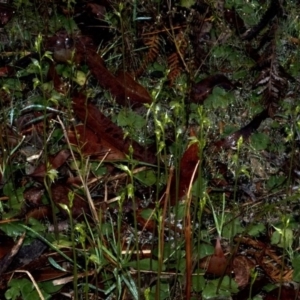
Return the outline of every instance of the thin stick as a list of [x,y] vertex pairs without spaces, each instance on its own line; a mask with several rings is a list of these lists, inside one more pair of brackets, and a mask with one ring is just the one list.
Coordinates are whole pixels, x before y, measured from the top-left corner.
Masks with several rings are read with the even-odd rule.
[[59,116],[57,116],[57,118],[60,124],[64,134],[66,140],[70,150],[73,160],[77,170],[78,170],[78,174],[85,192],[87,199],[93,218],[98,225],[99,222],[99,218],[95,208],[95,206],[90,194],[89,189],[80,172],[79,171],[79,167],[78,165],[73,151],[68,137],[66,129],[64,125]]
[[12,276],[13,278],[14,273],[26,273],[32,282],[35,288],[36,289],[39,296],[41,300],[45,300],[45,298],[44,298],[42,293],[37,284],[35,280],[31,274],[31,273],[25,270],[18,270],[14,271],[14,272]]
[[191,239],[192,241],[191,232],[191,216],[190,212],[191,200],[192,197],[191,192],[193,182],[200,163],[199,159],[195,167],[190,181],[189,186],[187,193],[186,213],[185,218],[185,238],[186,260],[186,290],[185,288],[186,293],[186,297],[185,299],[189,300],[191,296],[192,278],[192,245]]

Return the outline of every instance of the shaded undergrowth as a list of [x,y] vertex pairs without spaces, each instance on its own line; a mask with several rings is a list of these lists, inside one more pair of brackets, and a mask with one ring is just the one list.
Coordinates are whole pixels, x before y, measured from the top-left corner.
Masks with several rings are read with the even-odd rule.
[[151,299],[297,299],[299,276],[299,212],[299,78],[299,7],[292,1],[216,1],[120,1],[18,1],[0,5],[1,33],[0,74],[1,98],[0,173],[1,179],[0,226],[0,294],[3,299]]

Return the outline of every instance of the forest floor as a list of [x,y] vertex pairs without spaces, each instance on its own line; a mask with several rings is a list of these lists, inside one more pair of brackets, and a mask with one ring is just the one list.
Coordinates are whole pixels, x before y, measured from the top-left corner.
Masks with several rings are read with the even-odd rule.
[[300,104],[299,100],[300,40],[299,5],[294,1],[266,1],[134,0],[54,1],[15,0],[0,4],[0,106],[0,299],[173,299],[299,299],[300,264],[299,245]]

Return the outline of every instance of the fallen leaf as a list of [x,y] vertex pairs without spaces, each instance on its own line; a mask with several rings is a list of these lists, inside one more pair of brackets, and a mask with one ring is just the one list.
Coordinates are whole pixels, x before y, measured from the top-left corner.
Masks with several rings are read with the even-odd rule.
[[215,250],[213,255],[207,256],[201,259],[200,262],[199,266],[204,269],[206,270],[206,274],[210,274],[216,276],[222,276],[227,267],[228,263],[221,246],[220,240],[219,236],[216,240]]
[[269,117],[268,110],[263,110],[262,112],[257,115],[245,126],[237,131],[222,139],[215,142],[210,146],[212,151],[219,151],[222,149],[228,149],[236,147],[238,141],[241,136],[245,142],[252,134],[260,125],[262,121]]
[[[198,171],[197,169],[194,178],[192,178],[194,172],[198,162],[199,158],[199,146],[197,142],[196,143],[191,144],[184,153],[181,159],[180,165],[179,181],[177,185],[177,181],[176,176],[173,176],[171,184],[170,193],[170,201],[171,205],[175,205],[178,200],[185,196],[188,190],[191,180],[195,181],[197,177]],[[195,135],[192,131],[191,136]],[[178,185],[178,189],[176,188]]]
[[222,74],[215,74],[204,79],[197,83],[193,84],[191,89],[190,100],[195,103],[202,104],[203,104],[204,100],[210,95],[214,87],[219,86],[217,87],[221,87],[226,90],[230,90],[234,88],[235,86],[227,77]]
[[99,137],[91,130],[87,128],[82,124],[75,126],[74,130],[70,130],[67,132],[69,141],[71,144],[76,145],[81,153],[85,155],[96,155],[100,154],[103,150],[103,146],[100,144]]
[[13,8],[13,7],[6,5],[2,3],[1,5],[0,3],[0,27],[4,27],[11,19],[13,16],[13,15],[15,12]]
[[50,206],[46,206],[45,205],[35,208],[31,209],[27,212],[25,217],[27,221],[31,218],[33,218],[37,220],[43,220],[50,219],[52,218],[52,214]]
[[77,146],[82,154],[88,156],[96,156],[101,159],[105,156],[105,161],[118,160],[122,160],[126,158],[125,154],[108,142],[100,138],[100,134],[97,134],[82,124],[76,126],[74,131],[68,130],[68,136],[70,143]]
[[95,47],[89,37],[81,35],[74,38],[75,39],[70,38],[65,30],[60,30],[53,36],[49,38],[46,42],[45,48],[53,52],[53,57],[56,62],[65,63],[72,61],[76,64],[79,64],[83,62],[87,64],[92,74],[98,81],[102,88],[109,90],[118,103],[125,106],[140,106],[145,103],[151,104],[152,100],[150,94],[145,88],[133,79],[130,75],[125,72],[118,72],[117,76],[114,75],[106,68],[103,60],[97,52]]
[[156,157],[154,152],[145,148],[136,142],[128,138],[124,138],[124,134],[122,129],[115,124],[107,117],[102,113],[101,113],[97,107],[89,103],[86,103],[86,99],[83,95],[79,95],[73,98],[73,108],[75,113],[80,120],[85,123],[88,128],[92,130],[103,140],[125,154],[129,154],[129,150],[132,146],[133,150],[133,158],[142,161],[147,162],[152,164],[156,162]]
[[[51,169],[55,169],[56,170],[64,164],[70,155],[70,154],[69,150],[62,150],[58,152],[58,153],[55,157],[51,157],[49,158],[49,162],[51,166]],[[43,163],[36,168],[33,173],[29,174],[30,176],[35,177],[45,177],[47,172],[47,168],[46,164]]]
[[234,8],[230,9],[225,9],[224,14],[224,18],[235,30],[237,34],[243,34],[246,30],[246,28],[243,20],[235,10]]
[[42,188],[36,187],[32,187],[24,191],[23,196],[27,203],[29,205],[33,207],[37,207],[41,205],[42,205],[42,197],[44,193],[44,189]]
[[80,216],[84,213],[88,213],[89,209],[88,210],[88,205],[86,201],[78,195],[74,193],[74,198],[72,202],[72,206],[70,208],[70,202],[69,193],[73,191],[65,185],[58,183],[54,183],[56,184],[52,184],[51,189],[52,200],[60,210],[62,213],[66,215],[67,213],[60,205],[60,204],[64,204],[65,205],[71,210],[73,219],[74,218],[76,218]]
[[232,266],[234,273],[234,279],[237,284],[238,284],[239,288],[243,288],[247,286],[248,285],[251,274],[251,269],[252,271],[255,267],[255,262],[254,262],[245,256],[241,255],[238,255],[233,258]]

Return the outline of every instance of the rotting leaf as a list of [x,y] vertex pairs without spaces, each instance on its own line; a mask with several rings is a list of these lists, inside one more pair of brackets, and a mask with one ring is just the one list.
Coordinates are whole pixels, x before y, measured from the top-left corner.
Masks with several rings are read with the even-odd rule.
[[242,128],[226,137],[220,140],[215,142],[211,145],[212,151],[219,151],[222,149],[228,149],[236,147],[238,141],[241,136],[245,142],[247,140],[255,130],[260,126],[261,122],[265,120],[269,115],[267,110],[263,110],[262,112],[254,117],[252,121]]
[[80,124],[80,125],[75,126],[74,131],[69,130],[67,134],[68,134],[68,138],[70,143],[77,146],[82,154],[87,155],[98,155],[103,151],[103,147],[100,143],[99,138],[93,131],[85,127],[83,126],[85,125]]
[[215,74],[204,79],[197,83],[192,86],[190,98],[192,102],[200,104],[203,104],[204,100],[210,95],[214,88],[215,87],[220,87],[226,90],[232,90],[235,86],[225,75],[221,74]]
[[206,273],[212,274],[216,276],[222,276],[227,268],[228,262],[224,254],[220,241],[220,237],[217,237],[216,242],[214,253],[214,254],[210,256],[207,268],[206,269]]
[[277,255],[274,247],[268,247],[265,243],[246,237],[242,236],[235,239],[236,241],[248,246],[249,249],[246,250],[246,255],[255,258],[256,265],[260,266],[268,277],[272,279],[273,282],[277,282],[279,283],[291,281],[292,277],[293,270],[289,267],[285,265],[281,258]]
[[[195,171],[195,167],[196,169],[199,159],[199,145],[197,141],[194,141],[187,149],[184,153],[181,159],[180,164],[180,172],[179,176],[178,191],[176,188],[176,180],[177,180],[175,176],[173,176],[171,184],[170,193],[170,201],[171,205],[175,205],[177,201],[181,199],[187,193],[189,185],[191,184],[191,180],[195,181],[197,178],[198,170]],[[192,131],[191,135],[193,136],[196,134]],[[193,179],[192,177],[194,173],[194,171],[195,175]]]
[[[50,169],[56,170],[64,164],[69,157],[70,155],[70,151],[68,150],[62,150],[58,152],[55,157],[50,157],[49,160],[49,166],[52,168]],[[47,168],[46,164],[41,164],[35,169],[33,173],[29,174],[30,176],[35,177],[44,177],[46,176],[49,169],[50,168]]]
[[3,28],[12,18],[15,12],[12,6],[4,5],[6,4],[2,3],[0,5],[0,28]]
[[136,215],[137,223],[144,229],[150,232],[158,231],[157,230],[157,223],[153,216],[151,218],[151,210],[149,209],[139,209],[136,213]]
[[[140,85],[136,82],[128,75],[124,75],[123,80],[121,77],[117,78],[107,70],[105,66],[103,61],[97,53],[88,52],[87,55],[87,63],[90,69],[91,73],[95,76],[99,83],[102,87],[109,90],[119,104],[126,106],[129,104],[140,105],[144,103],[151,104],[151,98],[148,92]],[[128,87],[125,85],[128,84]]]
[[2,260],[1,258],[0,265],[0,275],[1,275],[5,272],[12,262],[13,260],[16,256],[21,247],[22,246],[26,235],[25,232],[22,235],[11,249],[9,253],[8,252]]
[[46,49],[53,51],[54,59],[59,62],[69,62],[73,59],[74,63],[86,62],[92,74],[103,88],[109,90],[119,104],[126,106],[131,105],[140,106],[145,103],[151,104],[152,100],[150,94],[145,88],[134,80],[128,73],[120,71],[115,77],[105,66],[104,61],[96,51],[90,39],[85,36],[79,36],[74,41],[69,37],[65,31],[60,31],[54,36],[48,39],[46,45]]
[[69,130],[67,134],[69,139],[70,143],[77,146],[79,150],[83,155],[90,156],[96,156],[101,158],[105,156],[105,160],[120,160],[125,159],[125,155],[119,150],[108,142],[106,141],[93,131],[82,124],[78,124],[74,129],[74,131]]
[[11,76],[15,73],[15,69],[13,67],[9,66],[3,66],[5,67],[0,67],[0,77],[4,77]]
[[86,103],[86,99],[83,95],[79,95],[73,98],[73,106],[75,113],[82,122],[85,122],[86,126],[92,130],[104,140],[108,143],[112,145],[120,151],[126,153],[124,154],[129,154],[130,148],[133,147],[133,158],[146,162],[151,163],[155,163],[156,159],[155,153],[151,150],[147,149],[136,142],[124,137],[123,130],[115,124],[92,104]]
[[104,20],[106,12],[106,7],[104,5],[100,5],[92,2],[88,3],[86,5],[87,12],[88,11],[95,17],[99,20]]
[[26,200],[28,205],[35,207],[36,207],[42,204],[42,197],[44,193],[44,189],[39,187],[31,187],[24,191],[23,198]]
[[60,77],[57,72],[53,63],[51,63],[48,72],[48,77],[51,81],[52,80],[54,88],[56,91],[64,95],[66,95],[68,90],[68,88],[67,86]]
[[26,214],[26,216],[25,216],[27,221],[31,218],[33,218],[37,220],[40,220],[51,219],[52,215],[52,213],[50,207],[51,206],[39,206],[38,208],[34,208],[29,210]]
[[234,278],[235,282],[238,284],[239,288],[243,288],[246,287],[249,281],[251,273],[251,270],[255,268],[255,262],[251,260],[245,256],[241,255],[238,255],[233,258],[232,266],[235,277]]
[[88,208],[87,202],[78,195],[74,194],[73,204],[71,208],[70,205],[69,193],[71,190],[65,185],[59,183],[51,184],[51,188],[52,200],[63,213],[67,213],[61,208],[60,204],[64,204],[65,205],[69,208],[72,213],[72,217],[76,218],[83,214],[84,213],[88,213],[89,209]]
[[297,299],[299,300],[299,294],[294,288],[294,287],[282,285],[279,289],[279,287],[274,289],[268,293],[264,299],[265,300],[274,300],[283,299],[281,300]]
[[[152,102],[151,97],[148,91],[141,85],[134,80],[131,76],[131,75],[126,72],[122,71],[118,71],[116,75],[116,78],[119,82],[121,86],[121,90],[118,92],[121,92],[123,88],[125,90],[124,91],[125,101],[129,101],[129,103],[135,104],[135,105],[143,103],[148,103],[150,104]],[[122,93],[119,97],[116,93],[116,98],[122,100],[120,99],[123,97]]]

